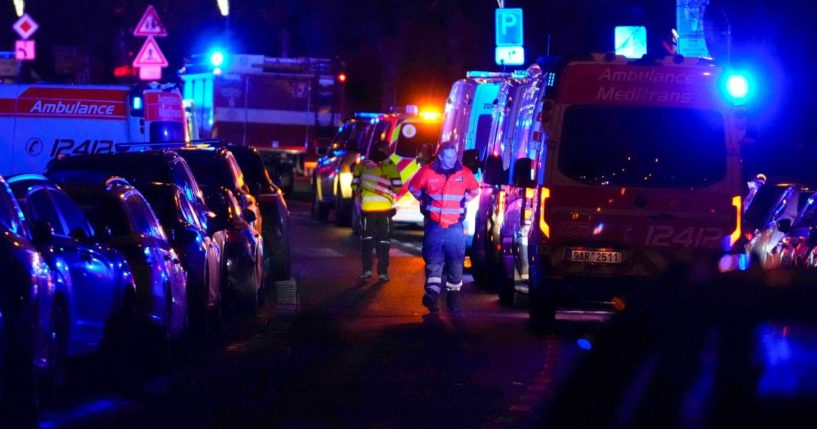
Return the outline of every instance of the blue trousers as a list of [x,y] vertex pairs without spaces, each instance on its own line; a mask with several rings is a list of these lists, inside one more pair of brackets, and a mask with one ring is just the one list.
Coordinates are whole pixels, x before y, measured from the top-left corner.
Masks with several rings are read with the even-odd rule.
[[444,279],[446,290],[450,292],[458,292],[462,286],[462,276],[466,245],[462,222],[443,229],[438,223],[429,220],[425,226],[425,232],[423,244],[423,257],[426,265],[425,270],[426,277],[425,292],[437,295],[441,292]]

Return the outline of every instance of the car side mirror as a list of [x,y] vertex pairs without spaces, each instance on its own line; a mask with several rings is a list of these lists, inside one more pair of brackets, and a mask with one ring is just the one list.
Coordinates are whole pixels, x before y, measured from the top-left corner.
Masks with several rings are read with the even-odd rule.
[[31,228],[32,242],[37,245],[44,244],[48,243],[52,241],[54,235],[54,231],[50,223],[46,221],[42,220],[36,220],[32,222]]
[[315,152],[317,156],[321,157],[326,156],[329,152],[329,147],[327,146],[319,146],[315,148]]
[[474,173],[476,173],[479,167],[479,155],[477,149],[469,149],[464,151],[462,158],[462,164],[470,169]]
[[532,160],[529,158],[522,158],[515,161],[514,170],[513,184],[518,187],[529,188],[534,188],[536,184],[533,177],[534,171],[532,167]]
[[777,227],[780,232],[787,233],[791,230],[792,223],[791,219],[785,218],[787,219],[781,219],[777,221]]
[[418,149],[416,157],[418,164],[423,165],[427,164],[432,161],[433,154],[431,145],[427,144],[422,144]]
[[486,158],[483,179],[484,182],[492,185],[499,185],[507,183],[507,171],[504,170],[502,158],[497,155],[492,154]]
[[245,209],[246,210],[242,210],[242,216],[247,223],[252,223],[256,221],[258,219],[254,211]]

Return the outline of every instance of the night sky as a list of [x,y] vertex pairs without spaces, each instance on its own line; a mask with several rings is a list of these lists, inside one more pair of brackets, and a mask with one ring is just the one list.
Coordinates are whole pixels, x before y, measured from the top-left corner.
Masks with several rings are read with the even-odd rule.
[[[113,67],[130,63],[142,41],[130,34],[148,3],[156,7],[171,36],[158,40],[171,65],[164,73],[169,79],[188,55],[205,51],[212,45],[229,45],[232,52],[287,56],[339,57],[346,65],[348,98],[350,110],[376,110],[407,103],[442,105],[452,82],[471,69],[497,70],[493,63],[493,21],[495,0],[256,0],[232,1],[229,20],[219,15],[215,0],[74,0],[27,0],[27,10],[41,26],[35,36],[39,57],[33,68],[45,80],[71,80],[60,69],[72,52],[86,53],[90,69],[89,82],[111,84]],[[756,71],[760,93],[752,110],[754,143],[748,151],[789,169],[788,157],[810,161],[815,138],[810,126],[816,113],[812,82],[816,64],[812,24],[817,14],[804,0],[711,0],[708,19],[714,35],[730,27],[733,37],[731,57],[733,65]],[[528,62],[547,53],[566,56],[611,49],[614,25],[646,25],[651,36],[651,48],[657,50],[661,39],[675,24],[675,1],[623,0],[508,0],[505,7],[522,7],[525,11],[525,35]],[[8,30],[0,33],[0,45],[10,50],[17,35],[10,28],[16,18],[11,0],[0,0],[0,25]],[[721,61],[727,56],[724,42],[711,49]],[[754,160],[747,159],[747,168],[755,169]],[[805,150],[795,157],[789,151]]]

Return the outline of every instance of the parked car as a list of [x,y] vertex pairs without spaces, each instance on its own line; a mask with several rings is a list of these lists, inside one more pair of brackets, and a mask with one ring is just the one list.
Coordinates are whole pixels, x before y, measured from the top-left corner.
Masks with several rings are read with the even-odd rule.
[[[112,154],[79,155],[55,159],[49,163],[45,174],[53,180],[63,183],[76,183],[81,182],[102,184],[111,176],[121,177],[137,188],[144,183],[164,183],[175,184],[181,188],[185,197],[194,208],[198,217],[206,225],[209,212],[198,184],[186,161],[174,151],[146,150],[137,152],[123,152]],[[146,147],[162,148],[158,145],[145,144]]]
[[790,230],[795,220],[813,193],[809,187],[801,184],[784,184],[784,189],[769,211],[760,227],[754,231],[751,238],[745,247],[750,266],[766,268],[773,268],[767,264],[767,259],[770,254]]
[[189,321],[191,327],[195,333],[206,333],[209,327],[208,320],[219,321],[221,297],[222,255],[216,249],[222,248],[208,235],[208,231],[181,189],[173,184],[147,183],[139,185],[139,189],[149,203],[160,222],[171,245],[181,260],[182,265],[187,274],[187,298]]
[[65,320],[60,305],[54,305],[57,294],[50,269],[43,256],[37,248],[25,218],[5,180],[0,176],[0,269],[5,279],[0,285],[0,402],[3,406],[4,418],[11,420],[29,420],[33,418],[35,368],[40,376],[48,381],[58,379],[60,370],[64,367],[66,332]]
[[264,221],[262,231],[266,272],[273,274],[265,277],[268,289],[272,287],[271,282],[275,280],[288,280],[291,276],[291,263],[289,217],[289,212],[284,195],[280,188],[273,183],[260,155],[257,149],[228,143],[227,147],[233,154],[240,167],[250,191],[257,201]]
[[[119,333],[106,330],[120,312],[128,313],[135,293],[134,277],[124,255],[108,244],[103,234],[97,232],[81,210],[61,188],[43,176],[27,174],[8,177],[8,183],[26,218],[30,221],[34,246],[43,256],[54,276],[55,296],[50,310],[55,326],[52,330],[59,340],[56,349],[48,352],[55,356],[63,355],[70,356],[86,355],[99,350],[107,331],[113,336]],[[54,368],[52,372],[56,374],[60,371]]]
[[313,216],[319,220],[326,220],[330,209],[335,209],[335,223],[341,225],[347,225],[351,222],[354,208],[352,190],[352,176],[354,165],[359,161],[360,157],[366,155],[370,142],[367,138],[375,120],[379,115],[375,113],[357,113],[340,126],[337,133],[327,147],[319,148],[319,158],[312,179],[312,192],[313,196],[312,209]]
[[204,188],[206,200],[210,208],[215,212],[215,217],[210,221],[218,228],[224,231],[223,237],[224,241],[223,247],[226,261],[226,286],[223,290],[226,302],[235,303],[239,306],[254,311],[258,304],[263,290],[264,245],[261,235],[251,227],[251,223],[255,215],[252,211],[242,210],[238,201],[228,188]]
[[187,275],[177,254],[171,246],[159,221],[151,207],[140,191],[121,178],[111,178],[103,185],[82,183],[61,185],[83,211],[96,230],[106,231],[109,243],[124,255],[133,272],[136,290],[136,311],[140,322],[160,332],[165,339],[177,339],[185,333],[187,316]]

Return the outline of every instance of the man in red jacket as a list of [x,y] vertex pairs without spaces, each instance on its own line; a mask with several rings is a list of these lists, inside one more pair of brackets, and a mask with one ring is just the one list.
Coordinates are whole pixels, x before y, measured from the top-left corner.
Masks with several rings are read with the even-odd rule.
[[462,285],[462,275],[466,244],[462,223],[465,217],[465,204],[478,195],[479,185],[472,172],[457,160],[458,148],[452,143],[443,143],[440,147],[435,161],[421,168],[409,184],[409,190],[420,202],[422,211],[425,216],[425,232],[423,244],[423,255],[426,266],[425,270],[426,276],[425,293],[421,302],[433,313],[438,311],[437,300],[442,291],[443,273],[446,277],[445,287],[447,292],[446,303],[450,312],[459,312],[458,295]]

